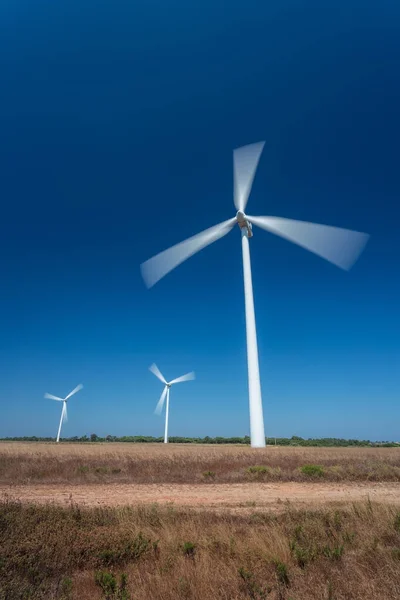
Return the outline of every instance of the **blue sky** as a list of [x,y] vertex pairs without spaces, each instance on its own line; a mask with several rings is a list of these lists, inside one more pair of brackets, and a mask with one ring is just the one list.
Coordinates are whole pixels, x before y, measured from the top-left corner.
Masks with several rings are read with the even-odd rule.
[[64,396],[81,381],[86,387],[70,401],[69,420],[62,434],[163,434],[163,420],[153,414],[162,386],[147,368],[154,360],[168,379],[195,369],[198,380],[177,386],[171,392],[170,435],[246,435],[249,431],[240,234],[238,229],[186,262],[148,291],[138,271],[140,263],[173,244],[233,215],[232,148],[264,139],[266,143],[248,206],[248,214],[281,216],[335,225],[370,233],[372,237],[358,264],[348,273],[279,238],[256,229],[251,248],[266,435],[399,439],[400,403],[399,171],[400,97],[400,7],[392,1],[276,1],[232,2],[128,1],[22,0],[0,6],[0,63],[2,78],[0,101],[0,187],[2,214],[0,221],[0,407],[0,435],[55,435],[61,406],[43,398],[45,392]]

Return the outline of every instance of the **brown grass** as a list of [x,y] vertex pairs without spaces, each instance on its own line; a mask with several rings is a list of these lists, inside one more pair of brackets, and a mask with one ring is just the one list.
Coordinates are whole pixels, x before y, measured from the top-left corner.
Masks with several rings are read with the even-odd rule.
[[[117,443],[73,444],[2,442],[0,446],[0,484],[58,483],[192,483],[227,483],[257,481],[395,481],[400,481],[400,448],[299,448],[268,447],[262,451],[241,446],[138,444]],[[320,465],[321,469],[301,469],[306,465]]]
[[[296,511],[289,504],[281,514],[255,512],[237,515],[226,512],[198,511],[153,505],[146,507],[83,509],[73,505],[66,508],[51,506],[30,506],[5,500],[0,505],[0,596],[2,600],[26,599],[95,600],[100,599],[143,600],[393,600],[400,597],[400,514],[392,507],[368,503],[334,507],[316,511]],[[95,581],[96,572],[113,573],[118,579],[123,571],[127,577],[126,593],[105,595]]]

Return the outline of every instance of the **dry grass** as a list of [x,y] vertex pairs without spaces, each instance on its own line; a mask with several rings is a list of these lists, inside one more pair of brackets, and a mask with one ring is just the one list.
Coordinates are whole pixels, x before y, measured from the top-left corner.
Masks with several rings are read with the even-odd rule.
[[[369,503],[340,505],[314,510],[297,510],[284,503],[280,512],[261,512],[250,502],[244,511],[196,510],[155,505],[112,508],[83,508],[71,503],[66,507],[29,505],[4,498],[0,505],[0,600],[292,600],[392,600],[400,597],[400,514],[394,506]],[[85,483],[229,483],[247,481],[400,481],[400,448],[267,448],[261,451],[241,446],[193,446],[189,445],[0,443],[0,484]],[[116,492],[120,487],[110,485]]]
[[[268,447],[262,451],[241,446],[138,444],[117,443],[73,444],[2,442],[0,446],[0,484],[54,483],[169,483],[227,483],[255,481],[307,481],[316,479],[330,481],[400,481],[400,448],[332,448]],[[301,469],[306,465],[316,465],[322,467]]]
[[[368,503],[334,507],[316,511],[297,511],[288,505],[281,514],[257,513],[237,515],[228,513],[182,510],[154,505],[146,507],[83,509],[72,505],[65,509],[52,506],[30,506],[5,500],[0,506],[0,600],[28,599],[95,600],[102,598],[126,600],[393,600],[400,597],[400,515],[395,508]],[[127,576],[126,590],[106,595],[95,581],[96,573],[101,571],[104,585],[111,572],[118,580],[122,572]]]

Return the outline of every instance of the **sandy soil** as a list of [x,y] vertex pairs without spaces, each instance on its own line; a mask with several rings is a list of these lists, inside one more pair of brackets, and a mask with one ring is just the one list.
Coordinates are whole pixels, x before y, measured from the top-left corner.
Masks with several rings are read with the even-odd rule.
[[53,485],[0,486],[0,495],[26,502],[42,503],[51,502],[64,505],[71,502],[87,506],[118,506],[148,503],[174,503],[178,505],[196,507],[225,507],[240,508],[253,507],[278,508],[281,503],[289,501],[298,505],[318,505],[329,502],[358,501],[369,498],[374,501],[396,504],[400,504],[400,483],[361,483],[356,484],[308,483],[280,483],[274,484],[252,483],[250,484],[202,484],[198,485],[184,484],[133,484]]

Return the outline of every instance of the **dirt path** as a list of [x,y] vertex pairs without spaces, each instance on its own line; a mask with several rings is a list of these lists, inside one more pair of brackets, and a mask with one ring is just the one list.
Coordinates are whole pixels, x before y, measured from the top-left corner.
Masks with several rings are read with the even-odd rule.
[[329,502],[358,501],[369,498],[373,501],[400,504],[400,483],[363,483],[357,484],[307,483],[254,484],[204,484],[200,485],[184,484],[122,484],[66,485],[62,484],[48,485],[0,486],[0,496],[6,494],[11,498],[18,499],[22,501],[39,503],[52,502],[59,504],[68,504],[72,501],[81,505],[92,506],[106,506],[131,505],[143,503],[165,503],[172,502],[178,505],[198,507],[221,507],[225,506],[234,508],[265,507],[272,508],[287,500],[297,504],[321,504]]

